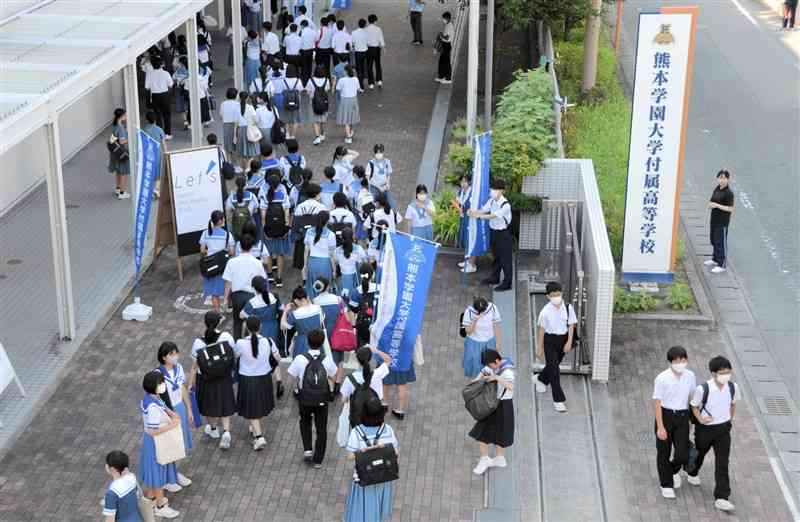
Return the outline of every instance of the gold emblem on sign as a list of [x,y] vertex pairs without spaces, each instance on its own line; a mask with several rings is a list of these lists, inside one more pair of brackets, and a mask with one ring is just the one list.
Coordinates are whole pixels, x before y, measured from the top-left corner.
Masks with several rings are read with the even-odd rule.
[[654,39],[654,43],[661,45],[668,45],[674,43],[675,39],[673,35],[670,30],[672,24],[662,24],[659,32]]

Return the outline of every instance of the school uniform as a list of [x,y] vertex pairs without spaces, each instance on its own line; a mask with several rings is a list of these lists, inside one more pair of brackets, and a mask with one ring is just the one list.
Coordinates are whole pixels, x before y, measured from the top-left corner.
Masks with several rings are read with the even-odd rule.
[[[493,303],[489,303],[486,311],[477,320],[474,331],[466,336],[464,340],[464,351],[462,363],[465,377],[472,378],[478,375],[482,368],[481,355],[486,349],[496,349],[496,341],[494,327],[502,321],[498,309]],[[480,315],[474,307],[468,306],[464,312],[462,323],[462,327],[471,327],[473,320]]]
[[246,317],[255,316],[259,318],[261,324],[259,332],[263,337],[277,341],[280,334],[279,327],[279,319],[283,309],[281,302],[276,295],[271,292],[268,295],[269,302],[265,302],[263,296],[258,293],[245,304],[243,311]]
[[242,321],[240,317],[240,313],[248,301],[254,296],[255,292],[252,286],[252,279],[257,276],[268,279],[262,262],[246,251],[241,254],[229,260],[222,276],[224,280],[230,284],[230,295],[233,311],[233,337],[238,340],[242,334]]
[[[355,469],[347,497],[343,522],[382,522],[390,520],[393,512],[394,490],[395,481],[365,486],[360,485]],[[362,424],[351,430],[346,447],[347,451],[354,454],[370,446],[381,444],[392,444],[396,452],[400,448],[394,432],[390,426],[384,423],[381,427],[369,427]]]
[[[195,390],[199,411],[203,416],[212,418],[227,417],[236,412],[236,401],[233,390],[232,376],[228,373],[223,377],[211,380],[206,380],[198,366],[195,381]],[[190,355],[195,362],[198,357],[198,353],[208,345],[202,338],[196,338],[193,343]],[[235,341],[229,332],[221,332],[215,343],[227,343],[230,349],[234,349]]]
[[[330,81],[326,78],[312,77],[307,85],[308,95],[310,100],[313,100],[314,94],[317,89],[320,89],[326,91],[330,90]],[[310,104],[312,113],[311,122],[316,123],[326,123],[328,118],[328,112],[324,112],[323,114],[316,114],[313,110],[313,105]]]
[[[206,248],[206,256],[211,256],[223,250],[232,250],[235,245],[234,236],[221,227],[213,227],[212,233],[208,234],[208,230],[204,230],[199,241],[200,246]],[[224,297],[224,281],[221,274],[210,278],[203,278],[203,292],[205,297]]]
[[320,306],[313,304],[297,308],[293,308],[286,313],[286,323],[295,330],[295,334],[292,340],[291,347],[292,357],[297,357],[309,351],[307,336],[312,330],[324,328],[324,315]]
[[368,40],[369,37],[366,29],[359,28],[354,30],[351,36],[352,40],[352,45],[355,55],[355,63],[356,71],[360,86],[363,88],[363,83],[367,76],[367,62]]
[[[725,268],[728,250],[727,246],[728,242],[728,229],[730,221],[731,213],[713,207],[710,212],[710,240],[713,250],[712,260],[720,267]],[[734,194],[729,185],[724,189],[716,186],[709,201],[726,206],[734,206]]]
[[[329,340],[333,334],[334,330],[339,315],[344,308],[342,299],[334,293],[330,292],[325,292],[317,296],[313,299],[313,303],[320,307],[323,313],[323,322],[326,335]],[[331,353],[334,361],[337,365],[342,362],[344,352],[332,351]]]
[[356,225],[357,220],[355,216],[352,211],[345,207],[336,207],[331,210],[329,214],[330,216],[330,220],[329,224],[337,223],[343,223],[348,225],[354,229]]
[[[482,443],[495,445],[504,448],[510,447],[514,441],[515,420],[513,402],[513,390],[509,390],[497,383],[497,396],[500,402],[496,410],[486,418],[477,422],[469,433],[470,437]],[[514,364],[507,359],[502,359],[499,368],[495,371],[488,367],[484,367],[481,372],[488,375],[496,375],[513,384],[515,380]]]
[[241,112],[241,107],[239,104],[238,139],[236,152],[243,158],[252,158],[260,155],[260,142],[252,142],[247,139],[247,127],[251,122],[257,124],[257,118],[255,108],[248,102],[245,106],[244,113]]
[[[374,199],[371,192],[365,188],[361,188],[355,191],[354,204],[356,210],[357,226],[355,232],[356,239],[360,241],[369,239],[369,235],[368,230],[365,225],[365,220],[370,214],[364,210],[365,206],[370,204],[374,205]],[[353,185],[358,183],[360,188],[360,180],[354,180]]]
[[[109,160],[108,169],[109,173],[122,176],[126,176],[130,174],[130,166],[129,159],[121,160],[117,159],[114,155],[109,152]],[[112,127],[112,141],[115,142],[119,140],[128,140],[128,135],[126,126],[118,123]]]
[[301,43],[300,57],[301,63],[301,76],[306,83],[312,74],[314,49],[316,44],[317,34],[314,28],[310,24],[308,27],[301,29],[300,33]]
[[280,39],[275,33],[271,32],[264,32],[261,42],[262,42],[262,51],[267,53],[268,63],[272,63],[274,59],[280,52]]
[[181,426],[183,432],[184,446],[188,456],[193,448],[192,431],[193,427],[189,421],[188,416],[188,412],[183,401],[183,390],[187,382],[186,376],[183,367],[179,364],[175,364],[172,370],[168,370],[165,366],[161,365],[157,369],[164,377],[172,410],[180,416]]
[[345,30],[341,31],[338,31],[333,34],[331,44],[332,44],[334,65],[341,63],[350,63],[350,47],[352,47],[352,36]]
[[422,239],[433,241],[432,214],[435,210],[433,202],[427,199],[423,207],[419,207],[416,200],[408,205],[405,215],[405,218],[411,222],[411,234]]
[[[266,144],[271,142],[272,128],[276,119],[276,113],[274,109],[269,107],[265,104],[259,104],[256,109],[257,124],[262,134],[261,144]],[[262,174],[263,172],[263,160],[262,163]],[[259,81],[258,77],[255,81]]]
[[[383,384],[384,378],[389,374],[389,365],[382,361],[373,371],[370,383],[370,387],[376,394],[379,399],[383,400]],[[342,383],[340,390],[340,394],[347,399],[355,392],[355,387],[350,377],[351,377],[361,386],[364,382],[363,370],[359,369],[349,375]]]
[[248,29],[257,32],[261,30],[262,10],[262,4],[261,0],[243,0],[243,4],[247,7],[247,15],[246,21]]
[[449,22],[444,25],[442,33],[442,38],[440,41],[440,49],[437,78],[444,80],[452,80],[452,67],[451,62],[452,46],[455,36],[455,31],[453,23]]
[[382,73],[381,54],[382,50],[385,46],[385,42],[382,29],[378,25],[370,23],[365,30],[367,33],[367,44],[368,46],[366,58],[366,65],[368,82],[371,87],[375,82],[382,83]]
[[158,125],[163,128],[167,135],[171,135],[171,99],[170,92],[174,83],[172,77],[169,72],[160,68],[151,71],[146,77],[145,88],[151,92],[152,108],[156,112]]
[[[270,253],[266,246],[262,241],[258,241],[250,250],[250,254],[257,259],[262,261],[270,257]],[[242,254],[242,250],[241,243],[237,240],[234,251],[235,256],[238,256]]]
[[[266,213],[270,205],[279,205],[284,212],[288,211],[291,207],[290,200],[283,186],[278,186],[275,190],[271,201],[268,198],[269,189],[266,188],[260,200],[260,210]],[[284,256],[289,255],[291,249],[289,240],[288,221],[286,221],[287,229],[287,233],[280,237],[268,237],[265,230],[264,235],[264,242],[266,247],[272,255],[279,256]]]
[[104,517],[113,516],[116,522],[143,522],[138,509],[138,487],[136,476],[130,472],[125,472],[118,478],[113,480],[109,486],[104,497],[103,508],[102,513]]
[[[298,99],[302,106],[302,94],[305,88],[301,79],[299,78],[287,78],[283,80],[284,86],[284,93],[288,91],[297,91]],[[302,120],[302,111],[300,106],[295,110],[285,110],[283,114],[283,121],[288,124],[295,124],[304,123]]]
[[302,169],[306,169],[306,161],[305,157],[298,153],[290,153],[280,158],[280,167],[283,173],[283,177],[282,180],[287,187],[292,188],[293,186],[288,176],[293,165],[298,166]]
[[[336,173],[333,179],[343,185],[343,190],[347,190],[351,184],[353,179],[353,165],[349,158],[350,157],[343,157],[334,161],[331,166],[333,167]],[[346,191],[344,195],[348,195]]]
[[[696,386],[695,374],[687,369],[677,376],[670,367],[660,373],[655,379],[652,400],[660,400],[663,425],[667,433],[667,439],[662,441],[656,436],[657,466],[660,484],[662,488],[673,488],[673,478],[688,461],[689,430],[690,414],[689,399]],[[674,457],[670,462],[670,455],[674,447]],[[654,420],[654,429],[657,433],[657,424]]]
[[[370,323],[374,318],[372,310],[374,297],[377,290],[377,285],[371,281],[368,285],[366,295],[362,291],[362,286],[360,282],[355,285],[347,293],[343,295],[351,312],[357,316],[362,310],[367,313],[370,318]],[[367,327],[361,328],[356,323],[356,333],[359,346],[370,343],[370,333]],[[377,358],[375,362],[380,362]]]
[[381,161],[374,159],[368,161],[366,174],[369,184],[370,190],[375,199],[381,194],[385,195],[391,207],[395,207],[394,199],[389,191],[391,175],[393,171],[391,161],[385,157]]
[[357,98],[360,87],[358,78],[348,76],[336,82],[336,90],[339,96],[337,106],[337,124],[342,125],[357,125],[360,121],[360,116],[358,98]]
[[280,354],[275,343],[272,339],[258,335],[258,356],[253,356],[250,336],[237,340],[234,351],[239,361],[238,375],[237,408],[238,415],[246,419],[258,419],[268,416],[274,408],[274,400],[272,380],[272,367],[270,363],[270,355],[276,361],[280,361]]
[[318,38],[316,44],[315,65],[324,67],[325,75],[330,75],[331,73],[332,40],[333,33],[328,26],[321,26],[319,29]]
[[359,277],[358,268],[362,262],[366,261],[366,253],[362,247],[357,244],[353,244],[353,248],[349,256],[345,255],[343,247],[337,247],[334,253],[334,256],[341,275],[339,284],[341,295],[347,295],[353,288],[359,284]]
[[[290,198],[295,205],[294,210],[294,223],[301,224],[298,220],[301,216],[313,216],[328,209],[323,204],[314,198],[307,199],[301,203],[298,203],[300,195],[300,186],[292,187]],[[294,230],[290,233],[291,241],[294,245],[293,260],[293,264],[294,268],[301,269],[305,267],[305,240],[307,231],[314,228],[306,225],[305,229],[300,229]],[[303,219],[309,219],[304,217]]]
[[560,364],[565,355],[564,347],[568,339],[568,327],[577,324],[574,307],[563,301],[559,308],[548,301],[539,314],[537,322],[538,327],[544,328],[543,350],[545,357],[545,367],[539,374],[537,378],[542,384],[551,386],[554,403],[563,403],[566,399],[560,383]]
[[[510,205],[506,197],[502,196],[499,200],[491,198],[484,204],[481,210],[488,212],[496,217],[489,220],[490,234],[490,241],[493,258],[492,274],[489,280],[494,284],[500,283],[500,289],[510,289],[513,281],[513,265],[512,261],[513,251],[513,239],[509,227],[512,217]],[[503,275],[502,284],[500,279],[501,271]]]
[[396,227],[403,219],[400,214],[392,210],[387,214],[381,206],[374,210],[372,214],[365,219],[364,223],[364,227],[370,231],[371,239],[367,250],[368,256],[375,260],[378,259],[383,239],[382,229],[377,226],[382,221],[386,223],[386,229],[391,232],[396,231]]
[[[694,440],[698,454],[695,468],[690,476],[696,477],[709,450],[714,449],[715,473],[715,479],[714,498],[728,500],[731,492],[729,476],[729,462],[731,443],[731,437],[730,432],[732,428],[731,408],[739,399],[740,388],[732,382],[726,383],[721,389],[714,378],[706,382],[709,392],[705,405],[699,413],[702,416],[710,416],[713,420],[708,424],[696,424]],[[690,402],[691,406],[701,409],[703,399],[703,385],[698,385],[694,391]]]
[[297,66],[295,67],[300,67],[300,52],[302,44],[301,38],[297,32],[287,34],[284,38],[283,43],[285,50],[285,63]]
[[[244,190],[241,202],[238,200],[237,191],[231,192],[225,204],[225,208],[229,217],[228,222],[231,223],[231,229],[232,227],[234,209],[242,207],[246,207],[250,216],[250,220],[255,221],[255,217],[259,209],[259,202],[257,196],[248,190]],[[238,237],[235,239],[239,240],[242,239]]]
[[259,70],[261,63],[260,59],[261,47],[261,43],[258,38],[254,39],[248,38],[245,44],[244,81],[244,86],[249,86],[259,74]]
[[149,435],[146,430],[155,430],[171,421],[167,413],[167,407],[161,399],[146,393],[140,404],[144,430],[143,434],[142,447],[139,454],[137,473],[144,488],[157,489],[163,488],[166,484],[174,484],[178,482],[175,462],[163,466],[157,462],[155,444],[153,436]]
[[[312,433],[311,428],[312,418],[317,437],[313,449],[312,463],[321,464],[325,455],[327,440],[328,401],[323,404],[318,406],[305,406],[299,403],[300,423],[300,430],[304,451],[312,451]],[[322,364],[329,378],[334,377],[337,371],[337,367],[331,357],[325,355],[322,350],[311,350],[295,356],[287,371],[291,375],[296,378],[298,394],[302,391],[303,376],[309,363],[306,354],[315,359],[322,358]]]
[[309,228],[306,232],[304,243],[309,251],[307,262],[307,268],[305,285],[308,296],[312,299],[317,296],[317,292],[313,289],[313,283],[322,276],[330,281],[333,281],[333,276],[331,259],[332,254],[336,247],[336,238],[334,233],[326,227],[324,227],[317,242],[316,237],[316,228]]
[[468,245],[468,237],[469,233],[468,229],[469,217],[467,213],[470,208],[471,187],[466,190],[460,190],[458,194],[457,200],[463,214],[460,218],[459,222],[458,247],[467,249]]
[[285,88],[284,81],[285,79],[282,73],[278,71],[274,71],[270,75],[267,86],[267,91],[274,108],[283,109],[284,107],[284,92]]
[[423,44],[422,29],[422,14],[426,4],[421,0],[408,0],[410,15],[409,19],[413,34],[413,38],[412,43]]
[[343,184],[333,180],[328,180],[320,182],[321,192],[320,200],[327,208],[327,210],[331,210],[334,208],[333,197],[337,192],[343,192],[344,188]]
[[240,105],[238,101],[234,100],[225,100],[220,105],[219,113],[223,124],[223,141],[224,149],[227,154],[234,154],[238,152],[234,142],[240,118]]
[[175,94],[175,111],[178,113],[183,113],[187,111],[189,103],[188,102],[188,86],[185,84],[189,77],[189,70],[180,63],[176,68],[172,76],[174,84]]

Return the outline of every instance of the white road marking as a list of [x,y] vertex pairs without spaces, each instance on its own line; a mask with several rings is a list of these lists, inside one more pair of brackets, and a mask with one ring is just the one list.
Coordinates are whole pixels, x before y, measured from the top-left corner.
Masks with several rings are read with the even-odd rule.
[[772,469],[785,500],[791,512],[793,518],[795,522],[800,522],[800,513],[798,510],[791,492],[786,482],[776,458],[770,457],[769,459]]
[[738,0],[731,0],[731,1],[737,9],[757,30],[762,31],[762,29],[757,22],[749,12],[740,4]]

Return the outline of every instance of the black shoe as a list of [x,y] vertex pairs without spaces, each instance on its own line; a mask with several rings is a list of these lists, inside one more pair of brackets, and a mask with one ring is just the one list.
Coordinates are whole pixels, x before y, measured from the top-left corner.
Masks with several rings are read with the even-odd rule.
[[494,291],[498,292],[502,292],[511,290],[512,286],[509,284],[501,284],[503,285],[499,285],[494,288]]
[[329,393],[328,402],[332,403],[335,401],[336,393],[335,391],[331,390]]
[[283,287],[283,283],[281,278],[276,278],[275,280],[275,284],[276,288],[281,288]]
[[277,260],[274,259],[274,257],[272,261],[273,265],[271,271],[273,273],[277,273],[278,268],[277,267]]
[[405,416],[405,412],[401,412],[397,410],[393,409],[392,408],[391,412],[394,417],[400,420],[403,420]]
[[277,386],[276,395],[279,399],[283,396],[285,391],[284,388],[282,381],[278,381]]
[[486,278],[481,281],[481,284],[490,286],[497,285],[501,282],[500,281],[495,279],[490,278]]

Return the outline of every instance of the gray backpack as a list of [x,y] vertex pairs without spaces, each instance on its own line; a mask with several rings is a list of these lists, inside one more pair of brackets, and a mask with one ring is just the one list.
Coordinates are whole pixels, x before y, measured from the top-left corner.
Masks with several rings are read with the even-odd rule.
[[465,407],[476,421],[481,421],[489,417],[498,408],[500,400],[497,395],[497,383],[479,380],[468,383],[462,391],[462,396],[464,400]]

